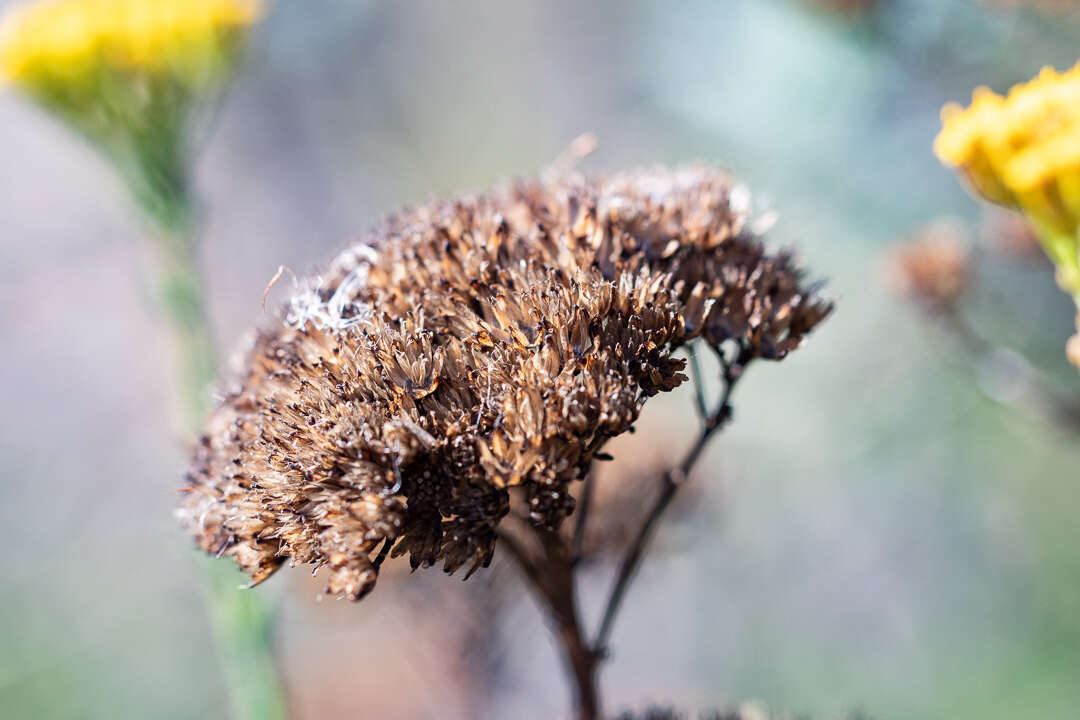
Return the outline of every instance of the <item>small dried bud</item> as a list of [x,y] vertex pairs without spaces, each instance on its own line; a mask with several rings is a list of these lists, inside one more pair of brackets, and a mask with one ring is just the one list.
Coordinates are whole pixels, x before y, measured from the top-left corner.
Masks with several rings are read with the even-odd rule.
[[726,175],[701,167],[551,182],[524,182],[483,195],[421,207],[391,218],[361,243],[341,253],[326,272],[290,300],[279,325],[258,335],[243,370],[212,417],[194,458],[179,516],[203,549],[232,557],[258,583],[285,562],[329,567],[328,592],[357,600],[372,589],[383,557],[408,554],[413,568],[441,562],[448,573],[465,566],[468,575],[492,560],[497,526],[511,506],[509,492],[515,488],[533,524],[556,529],[574,507],[570,484],[583,478],[602,442],[631,428],[648,396],[676,387],[686,378],[673,351],[698,337],[715,346],[734,340],[749,358],[780,359],[797,347],[831,309],[802,278],[788,254],[770,255],[749,228],[745,198]]
[[933,310],[947,310],[952,308],[967,288],[969,269],[969,254],[967,241],[962,232],[951,224],[939,222],[931,225],[916,235],[909,243],[896,249],[891,258],[894,283],[900,291],[924,303]]

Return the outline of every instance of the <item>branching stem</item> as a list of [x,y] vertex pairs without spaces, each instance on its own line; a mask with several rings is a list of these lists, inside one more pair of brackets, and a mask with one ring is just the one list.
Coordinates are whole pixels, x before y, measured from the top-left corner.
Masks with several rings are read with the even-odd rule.
[[[722,353],[718,353],[722,369],[723,389],[716,409],[709,413],[700,384],[700,368],[691,352],[692,366],[695,372],[696,402],[702,417],[702,425],[697,438],[681,461],[661,476],[659,493],[630,544],[620,564],[594,640],[589,642],[581,619],[576,596],[576,567],[582,553],[588,512],[594,490],[591,475],[586,477],[573,534],[569,539],[555,531],[538,528],[526,522],[518,522],[518,532],[499,531],[499,544],[507,550],[523,573],[532,591],[547,611],[554,634],[561,648],[567,671],[573,683],[577,720],[600,720],[601,704],[597,681],[597,669],[607,655],[608,644],[615,619],[659,521],[680,487],[690,474],[710,440],[732,418],[731,395],[750,358],[747,348],[740,348],[737,357],[729,362]],[[523,540],[528,540],[538,549],[530,551]]]
[[673,499],[677,491],[687,478],[710,440],[733,417],[730,401],[733,390],[745,367],[745,350],[735,362],[723,364],[723,388],[721,398],[717,408],[705,416],[699,435],[681,462],[662,476],[660,491],[629,547],[621,563],[611,590],[593,646],[599,653],[606,654],[612,628],[626,593],[639,567],[645,550],[659,520]]

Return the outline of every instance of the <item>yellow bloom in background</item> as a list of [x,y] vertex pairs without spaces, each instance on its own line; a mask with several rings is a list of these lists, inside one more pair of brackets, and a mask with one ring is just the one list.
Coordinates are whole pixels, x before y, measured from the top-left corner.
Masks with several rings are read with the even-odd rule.
[[183,222],[187,176],[186,129],[191,110],[230,70],[249,28],[260,17],[261,3],[256,0],[44,0],[16,7],[0,21],[0,83],[19,90],[70,124],[105,152],[123,174],[141,204],[161,225],[170,226]]
[[[159,267],[158,289],[163,317],[167,319],[179,361],[178,389],[187,427],[196,428],[205,414],[206,388],[213,380],[215,362],[197,259],[198,232],[192,197],[188,130],[193,112],[230,70],[249,29],[261,14],[258,0],[42,0],[13,9],[0,20],[0,83],[25,94],[76,129],[112,162],[151,221]],[[208,572],[208,597],[232,704],[232,716],[245,720],[280,720],[286,716],[286,707],[277,678],[270,637],[273,614],[258,597],[237,592],[237,576],[215,569]]]
[[37,83],[52,78],[78,79],[79,75],[103,71],[134,73],[172,73],[176,80],[192,84],[192,90],[212,77],[190,71],[210,68],[210,64],[228,54],[236,32],[252,24],[259,17],[260,5],[254,0],[47,0],[17,8],[9,13],[0,27],[0,78],[33,91]]
[[[975,191],[991,202],[1022,211],[1036,230],[1045,249],[1055,265],[1058,283],[1080,305],[1080,142],[1080,63],[1062,74],[1046,66],[1034,80],[1013,87],[1004,98],[985,87],[976,89],[970,107],[948,104],[942,110],[943,128],[933,144],[935,153],[943,163],[961,171]],[[1074,343],[1070,358],[1078,357]]]

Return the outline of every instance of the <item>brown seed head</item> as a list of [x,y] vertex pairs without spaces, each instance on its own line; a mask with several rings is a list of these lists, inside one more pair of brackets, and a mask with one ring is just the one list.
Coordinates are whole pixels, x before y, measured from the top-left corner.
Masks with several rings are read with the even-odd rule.
[[891,263],[895,284],[900,291],[924,303],[932,309],[945,310],[952,308],[968,286],[969,256],[966,238],[960,230],[948,223],[938,222],[930,225],[919,233],[909,242],[893,251]]
[[745,197],[725,174],[698,167],[553,182],[524,181],[483,195],[423,206],[392,217],[338,258],[289,302],[277,327],[262,331],[197,447],[179,517],[204,550],[230,556],[259,583],[284,562],[329,566],[328,592],[357,600],[372,589],[383,557],[408,554],[414,568],[441,562],[448,573],[466,566],[468,575],[491,561],[498,522],[510,510],[509,491],[521,492],[531,523],[556,528],[574,508],[569,484],[583,477],[603,441],[629,429],[647,397],[682,383],[684,361],[672,352],[697,337],[713,345],[735,340],[751,357],[780,360],[832,310],[802,278],[788,254],[770,255],[748,228]]

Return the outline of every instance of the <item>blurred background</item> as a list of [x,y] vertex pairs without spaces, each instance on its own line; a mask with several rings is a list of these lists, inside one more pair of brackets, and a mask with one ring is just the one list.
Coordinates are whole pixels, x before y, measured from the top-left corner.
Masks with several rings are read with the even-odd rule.
[[[1080,714],[1080,426],[1020,398],[1033,371],[1060,397],[1080,399],[1080,380],[1061,354],[1074,312],[1043,261],[996,251],[982,239],[997,223],[930,154],[940,106],[986,83],[1000,92],[1049,64],[1069,68],[1080,49],[1080,19],[1067,2],[1020,3],[943,0],[464,3],[279,0],[259,28],[197,161],[198,191],[205,219],[203,255],[217,344],[227,352],[263,315],[259,300],[279,265],[311,272],[379,217],[405,204],[471,191],[547,165],[581,132],[596,132],[600,147],[583,165],[593,171],[697,160],[729,168],[753,187],[759,206],[779,212],[772,242],[795,245],[838,300],[838,310],[804,348],[782,364],[754,366],[736,396],[737,421],[715,442],[694,478],[692,498],[664,526],[621,615],[601,681],[609,712],[665,701],[690,709],[749,700],[829,719],[857,709],[882,720],[948,718],[1069,720]],[[19,96],[0,93],[0,538],[0,718],[220,718],[228,713],[194,550],[171,516],[186,457],[172,418],[163,334],[150,294],[145,230],[116,176],[80,139]],[[465,584],[436,570],[387,572],[373,596],[358,605],[317,599],[320,585],[301,569],[281,572],[259,589],[278,605],[280,657],[296,717],[561,718],[569,706],[559,663],[537,608],[498,557],[494,568]],[[971,239],[976,277],[963,312],[971,328],[1012,351],[973,354],[949,331],[892,290],[889,250],[942,216]],[[692,437],[691,397],[685,390],[651,400],[632,442],[615,443],[611,477],[669,463]],[[612,569],[598,561],[584,577],[584,610],[593,622]],[[274,304],[289,292],[282,282],[269,295]]]

